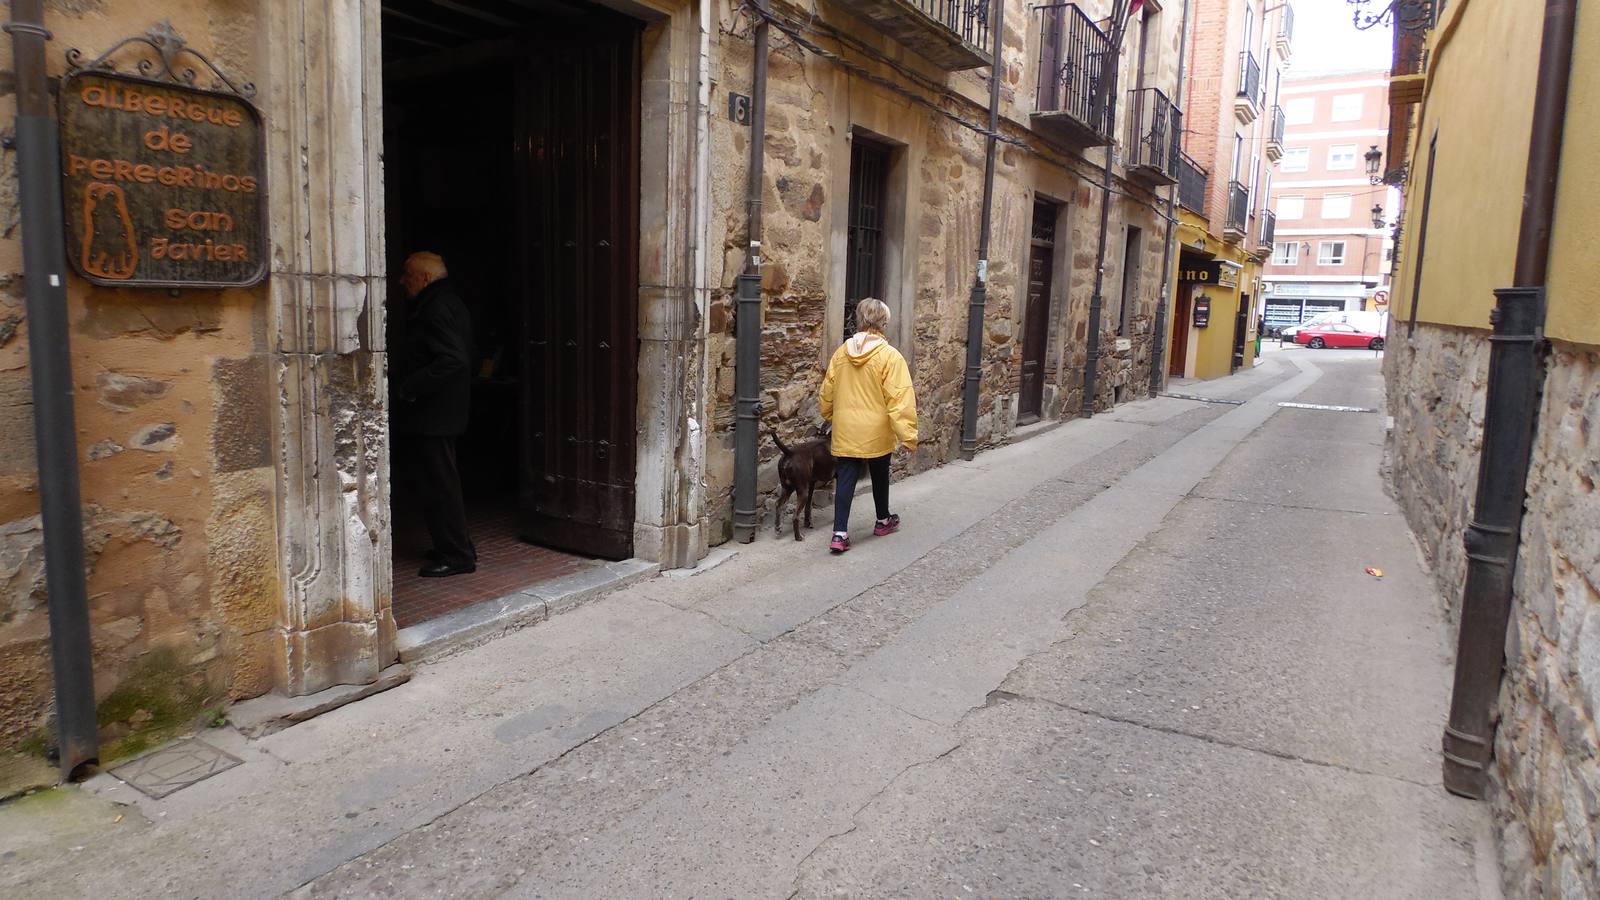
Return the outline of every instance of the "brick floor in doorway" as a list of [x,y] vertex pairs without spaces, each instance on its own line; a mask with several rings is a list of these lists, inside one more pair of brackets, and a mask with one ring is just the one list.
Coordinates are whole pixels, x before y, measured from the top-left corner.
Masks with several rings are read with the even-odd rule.
[[474,573],[443,578],[421,578],[416,572],[428,562],[425,554],[430,542],[420,522],[410,522],[403,528],[397,520],[393,561],[394,612],[397,626],[403,628],[484,601],[499,598],[542,581],[559,578],[600,562],[527,543],[516,536],[512,511],[478,512],[469,516],[469,528],[479,553],[478,568]]

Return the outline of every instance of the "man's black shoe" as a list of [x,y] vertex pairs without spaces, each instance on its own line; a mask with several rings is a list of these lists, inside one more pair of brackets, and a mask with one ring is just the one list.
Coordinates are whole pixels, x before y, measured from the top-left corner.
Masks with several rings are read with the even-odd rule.
[[475,572],[477,566],[473,563],[456,563],[440,561],[440,562],[431,563],[421,568],[418,573],[420,577],[445,577]]

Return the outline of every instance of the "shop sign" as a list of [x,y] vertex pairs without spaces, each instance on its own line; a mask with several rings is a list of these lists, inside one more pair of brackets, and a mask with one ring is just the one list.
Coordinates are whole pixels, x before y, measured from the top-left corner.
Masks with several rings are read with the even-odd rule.
[[1209,284],[1229,288],[1237,288],[1240,267],[1223,260],[1214,260],[1204,263],[1184,266],[1180,271],[1179,280],[1199,284]]
[[263,128],[257,109],[238,94],[200,89],[189,84],[127,75],[94,66],[67,75],[59,92],[64,205],[69,260],[81,276],[97,284],[122,287],[221,288],[254,285],[266,274],[267,250],[265,219]]
[[1211,303],[1210,298],[1200,294],[1195,298],[1193,306],[1193,325],[1197,328],[1204,328],[1209,326],[1210,307]]

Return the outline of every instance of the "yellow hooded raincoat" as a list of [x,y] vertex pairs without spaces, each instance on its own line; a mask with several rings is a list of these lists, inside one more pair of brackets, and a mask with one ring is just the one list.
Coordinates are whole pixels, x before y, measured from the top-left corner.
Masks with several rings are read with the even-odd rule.
[[898,442],[915,451],[918,441],[916,402],[908,368],[903,356],[880,335],[868,331],[855,335],[838,348],[830,361],[819,397],[820,414],[832,424],[832,451],[836,457],[875,458],[893,453]]

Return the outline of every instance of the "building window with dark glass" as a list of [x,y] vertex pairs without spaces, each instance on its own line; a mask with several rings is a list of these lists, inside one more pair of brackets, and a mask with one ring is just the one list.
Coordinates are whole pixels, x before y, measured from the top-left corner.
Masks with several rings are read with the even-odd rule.
[[847,337],[856,332],[855,308],[861,300],[868,297],[883,298],[884,231],[887,197],[886,188],[891,150],[886,146],[855,135],[852,139],[850,190],[847,225],[846,283],[843,334]]

